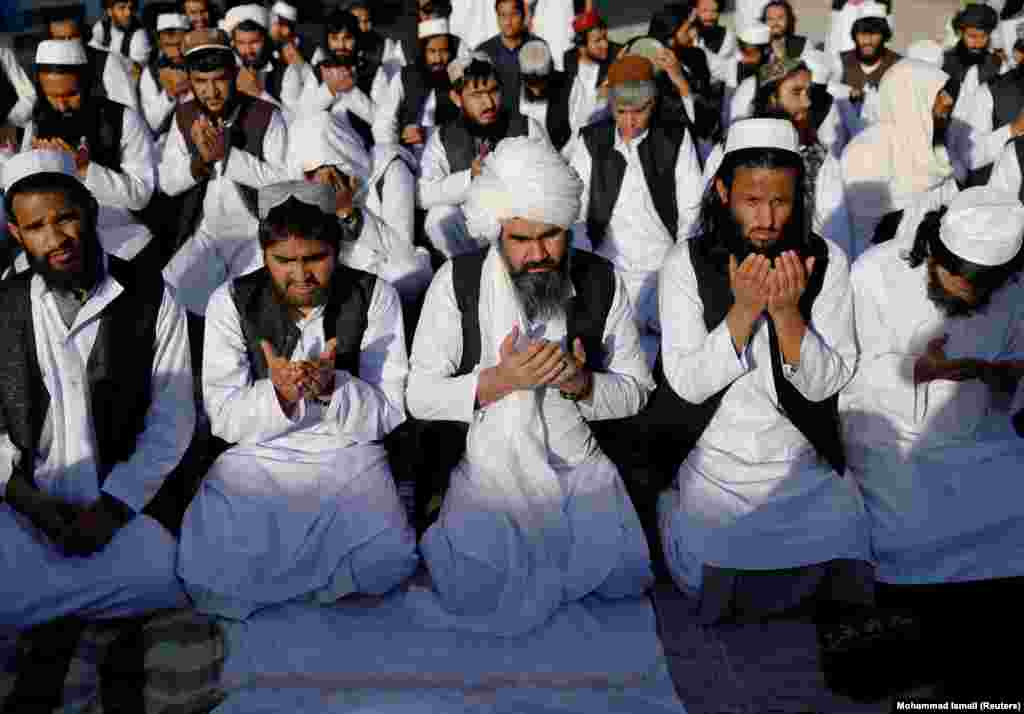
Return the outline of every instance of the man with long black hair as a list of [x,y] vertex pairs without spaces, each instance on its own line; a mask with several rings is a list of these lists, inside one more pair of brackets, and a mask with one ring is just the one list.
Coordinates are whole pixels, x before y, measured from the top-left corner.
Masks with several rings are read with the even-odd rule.
[[977,76],[976,81],[980,85],[990,82],[999,75],[1002,63],[991,50],[991,35],[998,25],[999,17],[995,10],[987,5],[978,3],[968,4],[954,19],[953,26],[958,36],[958,41],[955,47],[944,54],[942,69],[950,75],[950,94],[957,100],[969,70],[976,67]]
[[797,132],[789,121],[756,118],[738,121],[729,131],[725,159],[703,200],[700,236],[675,247],[662,270],[659,288],[663,376],[684,407],[677,437],[689,432],[696,442],[679,469],[673,487],[660,497],[660,523],[667,563],[676,585],[700,600],[700,617],[707,622],[756,619],[803,605],[826,605],[825,600],[870,601],[869,579],[862,581],[869,557],[863,510],[854,483],[844,478],[845,456],[839,433],[836,395],[852,377],[857,357],[846,255],[841,249],[810,232],[804,203],[805,180]]
[[[1017,382],[1024,374],[1024,286],[1019,282],[1024,210],[1016,195],[979,187],[960,192],[948,206],[925,215],[909,243],[893,241],[870,249],[854,264],[851,281],[861,356],[857,374],[839,400],[852,471],[863,492],[877,567],[878,604],[910,610],[922,617],[925,661],[945,688],[945,697],[960,699],[1007,696],[1020,690],[1016,668],[983,645],[995,631],[1017,631],[1015,611],[1024,587],[1024,518],[1021,511],[1024,441],[1011,429],[1012,397],[1024,398]],[[970,617],[948,617],[951,612],[970,613]]]

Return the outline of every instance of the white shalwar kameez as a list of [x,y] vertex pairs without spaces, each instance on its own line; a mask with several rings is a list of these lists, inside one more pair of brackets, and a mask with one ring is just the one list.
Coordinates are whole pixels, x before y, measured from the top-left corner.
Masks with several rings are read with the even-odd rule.
[[[991,166],[998,158],[1003,148],[1014,138],[1011,132],[1011,123],[996,128],[993,124],[993,112],[994,100],[988,84],[979,84],[969,96],[965,96],[963,88],[954,108],[947,141],[952,156],[963,161],[966,169],[978,170],[986,166]],[[977,77],[977,67],[968,71],[967,77]]]
[[[461,206],[466,199],[472,178],[470,169],[453,173],[448,162],[447,154],[439,132],[435,131],[430,136],[422,156],[417,189],[418,205],[426,210],[425,231],[432,245],[446,257],[475,251],[485,244],[473,238],[468,234]],[[528,138],[548,141],[547,131],[539,122],[528,118]]]
[[995,163],[987,185],[990,188],[1007,192],[1020,196],[1022,181],[1022,173],[1015,142],[1010,142],[1003,147],[998,158]]
[[168,132],[157,134],[165,122],[173,121],[172,116],[178,104],[193,100],[194,96],[190,91],[178,98],[171,97],[147,69],[141,75],[139,86],[140,108],[155,139],[155,148],[156,156],[161,156],[168,136]]
[[695,45],[704,50],[708,63],[712,81],[727,82],[729,64],[735,65],[737,61],[737,53],[738,47],[735,33],[731,28],[726,28],[724,38],[718,51],[714,52],[707,47],[700,35]]
[[[100,328],[103,311],[124,289],[108,272],[94,290],[68,329],[64,324],[53,294],[39,275],[32,278],[30,288],[36,355],[50,400],[35,458],[34,483],[46,494],[81,507],[91,506],[104,492],[120,500],[136,514],[105,548],[88,557],[67,557],[23,516],[5,503],[0,504],[0,618],[0,626],[23,628],[69,615],[98,619],[133,616],[159,609],[185,607],[188,601],[175,575],[176,542],[171,534],[153,518],[140,513],[181,459],[193,435],[195,419],[189,346],[183,310],[176,303],[171,290],[165,289],[156,324],[151,405],[132,457],[116,464],[100,488],[97,470],[97,453],[85,370]],[[0,437],[0,487],[5,489],[14,467],[23,457],[4,432]]]
[[920,584],[1024,576],[1024,482],[1020,479],[1024,455],[1024,441],[1010,428],[1009,415],[981,380],[914,383],[914,365],[932,339],[948,334],[945,350],[948,359],[1024,360],[1024,289],[1012,281],[996,292],[984,313],[964,318],[949,318],[927,297],[927,265],[913,269],[902,259],[908,246],[895,243],[875,246],[857,261],[851,275],[861,356],[857,374],[840,399],[849,464],[860,485],[869,517],[877,579],[892,584]]
[[489,0],[451,0],[452,11],[449,20],[450,33],[460,39],[461,44],[471,51],[497,33],[499,29],[495,4]]
[[[192,314],[203,315],[212,292],[225,281],[252,271],[262,265],[262,257],[257,239],[258,220],[238,187],[246,186],[254,190],[286,179],[288,170],[286,161],[287,129],[281,114],[275,110],[264,137],[262,161],[241,148],[231,148],[226,158],[215,163],[203,203],[201,219],[196,229],[164,268],[165,279],[177,288],[180,301]],[[195,186],[197,182],[191,173],[191,156],[176,120],[171,127],[159,168],[161,186],[166,195],[175,196]]]
[[[124,108],[120,149],[120,172],[90,161],[83,183],[99,203],[98,225],[105,238],[104,249],[123,260],[131,260],[143,250],[153,237],[149,229],[138,220],[132,212],[142,210],[149,204],[157,183],[157,158],[150,132],[143,119],[134,109]],[[35,128],[34,121],[27,125],[22,144],[22,151],[31,151]]]
[[[680,397],[698,405],[728,386],[717,412],[680,468],[673,486],[660,496],[659,519],[667,565],[678,587],[695,596],[701,592],[703,566],[750,570],[786,569],[841,559],[870,560],[867,527],[858,489],[850,478],[840,478],[819,456],[801,431],[781,413],[771,365],[768,327],[760,317],[746,349],[738,356],[726,320],[708,333],[688,244],[675,247],[662,270],[660,293],[664,373],[669,384]],[[811,321],[801,345],[799,367],[787,377],[805,398],[820,402],[841,390],[852,377],[857,358],[847,260],[842,250],[828,242],[829,264],[822,289],[813,306]]]
[[32,80],[21,66],[16,54],[9,47],[0,47],[0,70],[8,79],[14,87],[18,97],[18,101],[10,110],[4,119],[4,123],[19,127],[24,126],[31,118],[32,113],[37,97],[35,86]]
[[549,46],[555,71],[563,71],[564,53],[573,46],[573,0],[532,0],[530,15],[532,19],[531,32],[545,41]]
[[[329,406],[302,400],[291,419],[284,414],[270,378],[252,382],[243,333],[228,282],[213,294],[207,314],[203,371],[204,398],[213,434],[234,445],[213,464],[183,520],[178,572],[199,610],[241,620],[264,606],[302,598],[327,604],[353,592],[382,594],[402,582],[418,566],[415,537],[397,495],[384,447],[377,442],[404,421],[404,392],[408,366],[399,298],[391,285],[377,280],[371,299],[359,362],[359,377],[338,369]],[[301,335],[290,360],[316,359],[325,349],[323,305],[296,323]]]
[[[624,281],[649,365],[653,366],[658,350],[661,329],[658,314],[658,273],[671,249],[678,242],[685,242],[697,224],[702,193],[702,182],[700,166],[690,132],[687,131],[680,148],[674,174],[678,215],[677,234],[672,235],[658,214],[638,153],[639,146],[647,137],[647,130],[627,144],[616,129],[615,150],[625,158],[626,166],[619,195],[603,240],[594,252],[610,260]],[[583,139],[575,140],[570,164],[578,173],[585,185],[579,222],[574,228],[575,239],[579,247],[590,246],[590,236],[585,237],[593,161]]]
[[[557,477],[553,504],[561,503],[558,527],[545,531],[544,548],[558,565],[556,578],[545,587],[532,578],[531,526],[541,526],[519,520],[521,514],[489,489],[488,459],[494,460],[495,450],[475,443],[491,420],[507,418],[498,403],[474,410],[480,369],[496,365],[483,356],[475,372],[453,378],[462,354],[462,333],[450,261],[441,266],[426,296],[413,347],[408,395],[410,415],[422,419],[468,422],[467,453],[454,469],[439,518],[422,537],[420,547],[442,604],[455,623],[465,616],[474,628],[515,636],[542,623],[559,604],[593,593],[609,598],[639,595],[653,581],[647,543],[638,517],[615,466],[599,449],[586,421],[625,417],[639,412],[653,386],[621,278],[616,280],[616,291],[605,326],[603,345],[608,352],[603,371],[595,372],[593,396],[589,402],[571,402],[561,397],[556,388],[538,390],[537,399],[547,443],[546,458]],[[560,317],[523,326],[531,337],[562,342],[562,349],[572,351],[565,343],[565,319]],[[500,258],[494,246],[484,263],[481,295],[486,295],[491,262]],[[433,621],[446,622],[446,613],[434,613]],[[481,298],[481,322],[485,313]]]

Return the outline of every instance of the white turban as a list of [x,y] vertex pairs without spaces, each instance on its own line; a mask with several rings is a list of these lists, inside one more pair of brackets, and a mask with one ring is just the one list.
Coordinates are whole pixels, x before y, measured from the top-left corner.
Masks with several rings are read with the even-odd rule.
[[500,237],[502,221],[514,218],[521,218],[566,228],[576,221],[580,213],[583,184],[577,173],[549,143],[520,136],[502,140],[483,162],[480,176],[472,181],[468,197],[463,207],[467,227],[471,236],[493,241]]
[[337,121],[326,111],[295,123],[291,129],[289,145],[294,175],[300,177],[306,172],[315,170],[323,166],[334,166],[347,175],[357,177],[364,184],[371,173],[372,163],[370,156],[353,130],[345,122]]

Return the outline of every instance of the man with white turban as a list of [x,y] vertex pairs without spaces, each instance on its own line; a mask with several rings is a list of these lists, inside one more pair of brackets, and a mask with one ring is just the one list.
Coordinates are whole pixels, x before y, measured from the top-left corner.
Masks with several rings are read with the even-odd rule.
[[789,121],[766,118],[740,120],[730,128],[724,160],[702,205],[702,235],[675,246],[662,270],[659,289],[664,377],[680,408],[669,439],[694,445],[679,467],[673,487],[662,494],[659,505],[662,540],[669,570],[680,589],[700,600],[700,618],[706,622],[754,619],[807,604],[832,605],[821,597],[850,602],[870,601],[869,553],[863,510],[855,484],[843,477],[844,461],[835,397],[852,376],[857,357],[846,255],[838,246],[810,232],[804,203],[805,180],[797,133]]
[[442,266],[428,291],[413,347],[407,399],[410,413],[417,419],[448,422],[454,434],[455,464],[439,516],[419,543],[436,591],[423,594],[418,606],[427,622],[513,636],[540,626],[563,602],[594,593],[607,597],[638,596],[653,581],[647,543],[638,517],[617,470],[593,438],[587,421],[628,417],[639,412],[653,386],[623,283],[606,260],[571,248],[568,228],[579,212],[583,183],[550,145],[523,137],[505,140],[484,161],[467,197],[466,212],[470,235],[494,244],[482,251],[457,257]]
[[953,100],[944,87],[950,77],[934,65],[905,58],[888,70],[879,87],[879,122],[860,133],[847,146],[841,161],[848,209],[851,217],[851,261],[873,242],[889,238],[901,221],[901,211],[917,214],[919,210],[933,210],[959,192],[946,148],[939,139],[953,109]]
[[259,241],[265,267],[220,286],[211,299],[207,318],[203,362],[203,395],[214,435],[233,445],[215,461],[183,520],[178,572],[199,610],[241,620],[270,604],[300,599],[327,604],[353,592],[386,593],[416,569],[415,536],[400,505],[382,439],[405,420],[404,395],[408,363],[399,296],[392,286],[370,274],[346,267],[338,259],[341,240],[333,188],[319,183],[296,181],[265,186],[259,193]]
[[427,211],[425,231],[433,249],[445,257],[477,251],[481,241],[467,232],[462,206],[474,181],[479,175],[482,159],[503,141],[511,137],[526,136],[548,140],[546,129],[536,120],[508,110],[503,105],[502,96],[505,89],[498,69],[485,54],[474,52],[471,56],[454,60],[449,66],[452,83],[451,99],[460,108],[459,116],[446,122],[430,135],[423,153],[417,193],[418,205]]
[[339,260],[349,267],[372,273],[394,285],[406,305],[412,305],[426,289],[432,276],[429,254],[425,248],[413,246],[415,182],[410,166],[414,160],[404,148],[390,145],[375,148],[373,159],[354,132],[325,112],[292,125],[290,135],[290,158],[293,163],[292,175],[296,178],[310,180],[330,185],[336,192],[336,212],[342,231]]
[[1018,280],[1024,231],[1024,209],[1016,195],[981,187],[968,189],[920,223],[912,242],[894,242],[872,248],[857,261],[851,275],[860,357],[857,375],[839,398],[851,470],[860,484],[869,518],[878,585],[878,605],[903,608],[923,616],[928,651],[937,653],[932,667],[955,698],[998,697],[1000,692],[1019,692],[1019,671],[985,643],[1014,620],[1024,588],[1024,482],[1021,478],[1024,442],[1011,427],[1010,417],[1024,402],[1018,381],[1024,374],[1024,286]]

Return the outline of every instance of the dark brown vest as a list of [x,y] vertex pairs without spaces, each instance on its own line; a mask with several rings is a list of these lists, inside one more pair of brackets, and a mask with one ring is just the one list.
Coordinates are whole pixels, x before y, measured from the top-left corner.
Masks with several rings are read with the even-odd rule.
[[855,50],[850,50],[840,54],[843,68],[842,83],[858,90],[863,90],[866,84],[876,89],[886,71],[903,57],[887,48],[883,48],[880,63],[874,71],[869,74],[865,73],[858,59]]

